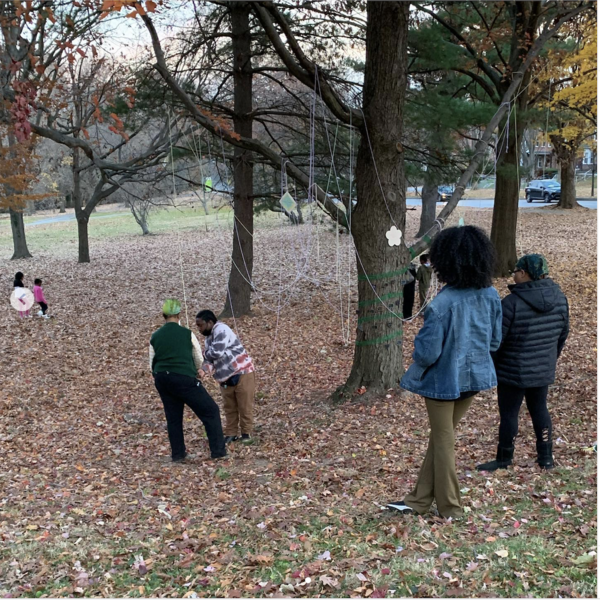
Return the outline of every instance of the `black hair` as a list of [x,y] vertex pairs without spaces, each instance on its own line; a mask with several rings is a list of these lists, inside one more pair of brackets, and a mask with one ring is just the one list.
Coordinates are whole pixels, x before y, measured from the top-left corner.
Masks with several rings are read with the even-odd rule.
[[15,280],[22,280],[24,278],[24,274],[20,271],[15,274]]
[[197,313],[196,318],[196,319],[200,319],[206,322],[207,323],[211,321],[216,324],[218,319],[217,318],[213,312],[209,310],[202,310]]
[[419,257],[420,259],[421,264],[425,264],[429,259],[429,254],[425,253],[426,254],[423,254]]
[[40,285],[42,284],[42,280],[39,278],[35,278],[34,280],[34,284],[36,285]]
[[434,269],[442,281],[447,284],[459,288],[474,288],[479,289],[491,286],[493,271],[497,255],[489,238],[483,230],[475,226],[449,227],[442,231],[435,237],[430,250],[430,258]]

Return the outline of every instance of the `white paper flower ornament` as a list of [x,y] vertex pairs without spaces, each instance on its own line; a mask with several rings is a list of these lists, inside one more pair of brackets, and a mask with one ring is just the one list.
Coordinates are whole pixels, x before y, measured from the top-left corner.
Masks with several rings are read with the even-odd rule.
[[389,246],[400,246],[402,238],[402,232],[395,227],[397,226],[392,226],[390,230],[386,234],[388,241]]

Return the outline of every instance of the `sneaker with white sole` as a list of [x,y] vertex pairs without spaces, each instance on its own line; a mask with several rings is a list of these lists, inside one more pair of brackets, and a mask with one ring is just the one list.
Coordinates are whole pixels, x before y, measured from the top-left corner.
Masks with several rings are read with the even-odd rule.
[[410,514],[415,512],[414,509],[404,503],[404,501],[395,502],[389,503],[385,506],[390,509],[396,510],[404,514]]

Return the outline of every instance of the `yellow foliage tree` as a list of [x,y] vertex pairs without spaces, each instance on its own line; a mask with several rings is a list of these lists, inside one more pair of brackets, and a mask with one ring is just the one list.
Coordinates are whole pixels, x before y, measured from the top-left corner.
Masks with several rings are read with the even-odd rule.
[[566,52],[556,66],[561,79],[566,79],[565,83],[556,89],[549,102],[549,109],[552,115],[553,128],[548,133],[559,162],[561,171],[561,199],[558,206],[563,209],[577,207],[575,185],[575,170],[576,160],[584,142],[595,145],[594,136],[597,126],[597,29],[595,24],[590,21],[583,29],[583,34],[579,42],[579,49],[575,54]]

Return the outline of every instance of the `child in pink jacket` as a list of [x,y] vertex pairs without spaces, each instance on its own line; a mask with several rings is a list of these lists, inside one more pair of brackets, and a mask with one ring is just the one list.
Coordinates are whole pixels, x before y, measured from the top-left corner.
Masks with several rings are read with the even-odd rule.
[[40,305],[41,309],[40,313],[37,314],[44,317],[48,318],[47,312],[48,310],[48,305],[45,298],[42,287],[42,280],[37,277],[34,281],[34,286],[33,290],[34,296],[34,300]]

